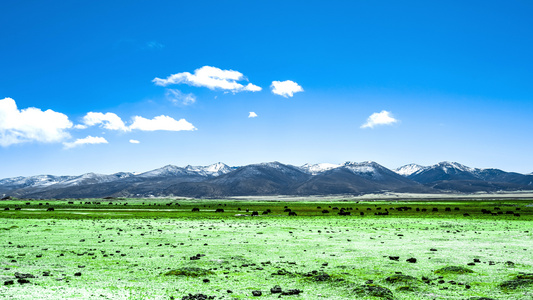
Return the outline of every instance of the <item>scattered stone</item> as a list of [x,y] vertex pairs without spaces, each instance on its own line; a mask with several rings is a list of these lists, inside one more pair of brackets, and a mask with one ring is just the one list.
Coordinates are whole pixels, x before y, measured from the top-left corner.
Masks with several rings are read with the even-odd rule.
[[23,284],[30,283],[30,281],[24,278],[21,278],[17,279],[17,281],[19,284]]
[[73,275],[75,276],[79,276],[78,277],[82,275],[82,273],[81,272],[77,272]]
[[253,292],[252,290],[252,295],[258,297],[258,296],[262,296],[262,292],[258,290],[254,290]]
[[179,276],[196,277],[210,275],[214,274],[212,271],[200,268],[194,267],[185,267],[178,269],[172,270],[164,274],[166,276]]
[[417,261],[417,259],[415,258],[410,258],[406,260],[407,262],[412,263],[416,263]]
[[399,284],[416,283],[420,281],[418,279],[414,277],[409,275],[396,274],[386,278],[385,281],[391,284]]
[[32,278],[36,278],[37,277],[31,274],[26,274],[15,272],[15,278],[20,279]]
[[206,278],[207,279],[203,279],[204,284],[205,283],[209,283],[210,281],[210,280]]
[[288,291],[284,291],[280,294],[283,295],[298,295],[304,291],[297,289],[289,289]]
[[189,294],[186,296],[182,297],[182,300],[202,300],[215,299],[215,296],[209,296],[199,293],[197,294]]
[[457,274],[474,273],[474,271],[470,269],[464,267],[458,266],[449,266],[437,270],[433,273],[440,274],[447,274],[445,273]]
[[399,261],[399,256],[389,256],[389,258],[390,260]]
[[393,297],[393,293],[388,289],[384,287],[378,285],[372,284],[364,284],[366,285],[361,285],[355,288],[354,292],[360,295],[364,295],[378,297],[384,298],[390,300],[394,299]]
[[274,287],[270,289],[271,293],[281,293],[282,291],[281,287],[279,285],[275,285]]
[[4,283],[4,285],[13,285],[14,284],[14,280],[6,280]]
[[282,275],[280,276],[287,275],[291,275],[292,273],[284,269],[281,269],[276,272],[271,274],[272,275]]
[[521,273],[514,278],[514,279],[506,281],[500,284],[500,288],[505,289],[515,289],[528,287],[533,284],[533,273]]

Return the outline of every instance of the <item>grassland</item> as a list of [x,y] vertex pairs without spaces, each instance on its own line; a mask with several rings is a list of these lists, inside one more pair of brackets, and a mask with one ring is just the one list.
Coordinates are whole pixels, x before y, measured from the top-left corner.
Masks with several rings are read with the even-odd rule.
[[[312,201],[187,200],[183,199],[80,199],[74,200],[7,200],[0,203],[0,296],[10,299],[46,298],[111,299],[181,299],[192,293],[192,299],[201,299],[201,294],[222,299],[278,298],[311,299],[478,299],[484,297],[495,299],[533,299],[533,199],[458,201],[448,199],[440,201]],[[287,209],[295,212],[297,216],[289,216]],[[351,215],[338,215],[341,210]]]

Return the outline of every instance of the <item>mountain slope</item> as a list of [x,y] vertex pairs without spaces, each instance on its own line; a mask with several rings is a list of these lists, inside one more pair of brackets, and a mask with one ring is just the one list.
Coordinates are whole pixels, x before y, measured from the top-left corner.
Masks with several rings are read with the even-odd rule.
[[428,192],[429,189],[382,166],[374,162],[368,162],[358,163],[348,162],[337,168],[318,174],[297,188],[297,194],[306,195],[350,194],[360,194],[386,191],[409,192]]
[[198,183],[184,183],[171,186],[165,192],[177,195],[193,196],[198,197],[200,196],[207,197],[208,195],[215,196],[272,195],[291,194],[292,187],[309,179],[311,176],[303,172],[296,167],[282,164],[278,162],[255,164],[242,167],[221,176]]
[[409,165],[396,169],[404,172],[406,177],[434,189],[444,191],[466,192],[466,193],[482,191],[491,192],[503,190],[505,191],[522,190],[533,190],[533,176],[510,172],[506,172],[498,169],[484,169],[472,168],[453,162],[442,162],[435,165],[427,167],[420,167],[418,171],[408,172],[417,168]]

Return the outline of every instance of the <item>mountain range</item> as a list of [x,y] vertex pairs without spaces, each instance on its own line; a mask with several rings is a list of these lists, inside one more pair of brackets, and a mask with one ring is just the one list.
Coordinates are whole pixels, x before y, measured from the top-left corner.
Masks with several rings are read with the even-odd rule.
[[494,169],[484,169],[472,168],[453,162],[443,162],[430,166],[411,164],[392,170],[386,168],[375,162],[368,161],[359,163],[349,162],[342,164],[306,164],[302,166],[294,166],[275,162],[255,164],[238,167],[231,167],[221,162],[207,166],[193,166],[179,167],[171,165],[138,174],[123,172],[107,175],[89,173],[77,176],[62,176],[44,175],[8,178],[0,180],[0,197],[34,198],[40,199],[57,198],[135,197],[166,197],[170,196],[215,198],[220,197],[244,196],[292,195],[299,196],[322,195],[360,195],[370,193],[399,192],[410,193],[465,193],[533,190],[533,176]]

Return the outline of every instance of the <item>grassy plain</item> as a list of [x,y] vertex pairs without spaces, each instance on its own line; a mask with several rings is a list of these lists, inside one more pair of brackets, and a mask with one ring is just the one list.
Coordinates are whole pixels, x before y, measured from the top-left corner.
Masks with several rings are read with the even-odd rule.
[[[459,201],[447,199],[440,201],[297,201],[197,200],[175,199],[84,199],[80,200],[8,200],[0,202],[0,296],[10,299],[69,299],[180,299],[190,294],[202,294],[222,299],[278,298],[313,299],[477,299],[485,296],[494,299],[533,299],[533,199]],[[285,292],[291,295],[270,292],[276,284]],[[440,269],[455,266],[473,271],[453,272],[461,269]],[[351,215],[337,215],[342,208]],[[253,296],[253,291],[261,291],[262,296]],[[298,216],[288,216],[287,208]],[[250,216],[256,210],[259,216]]]

